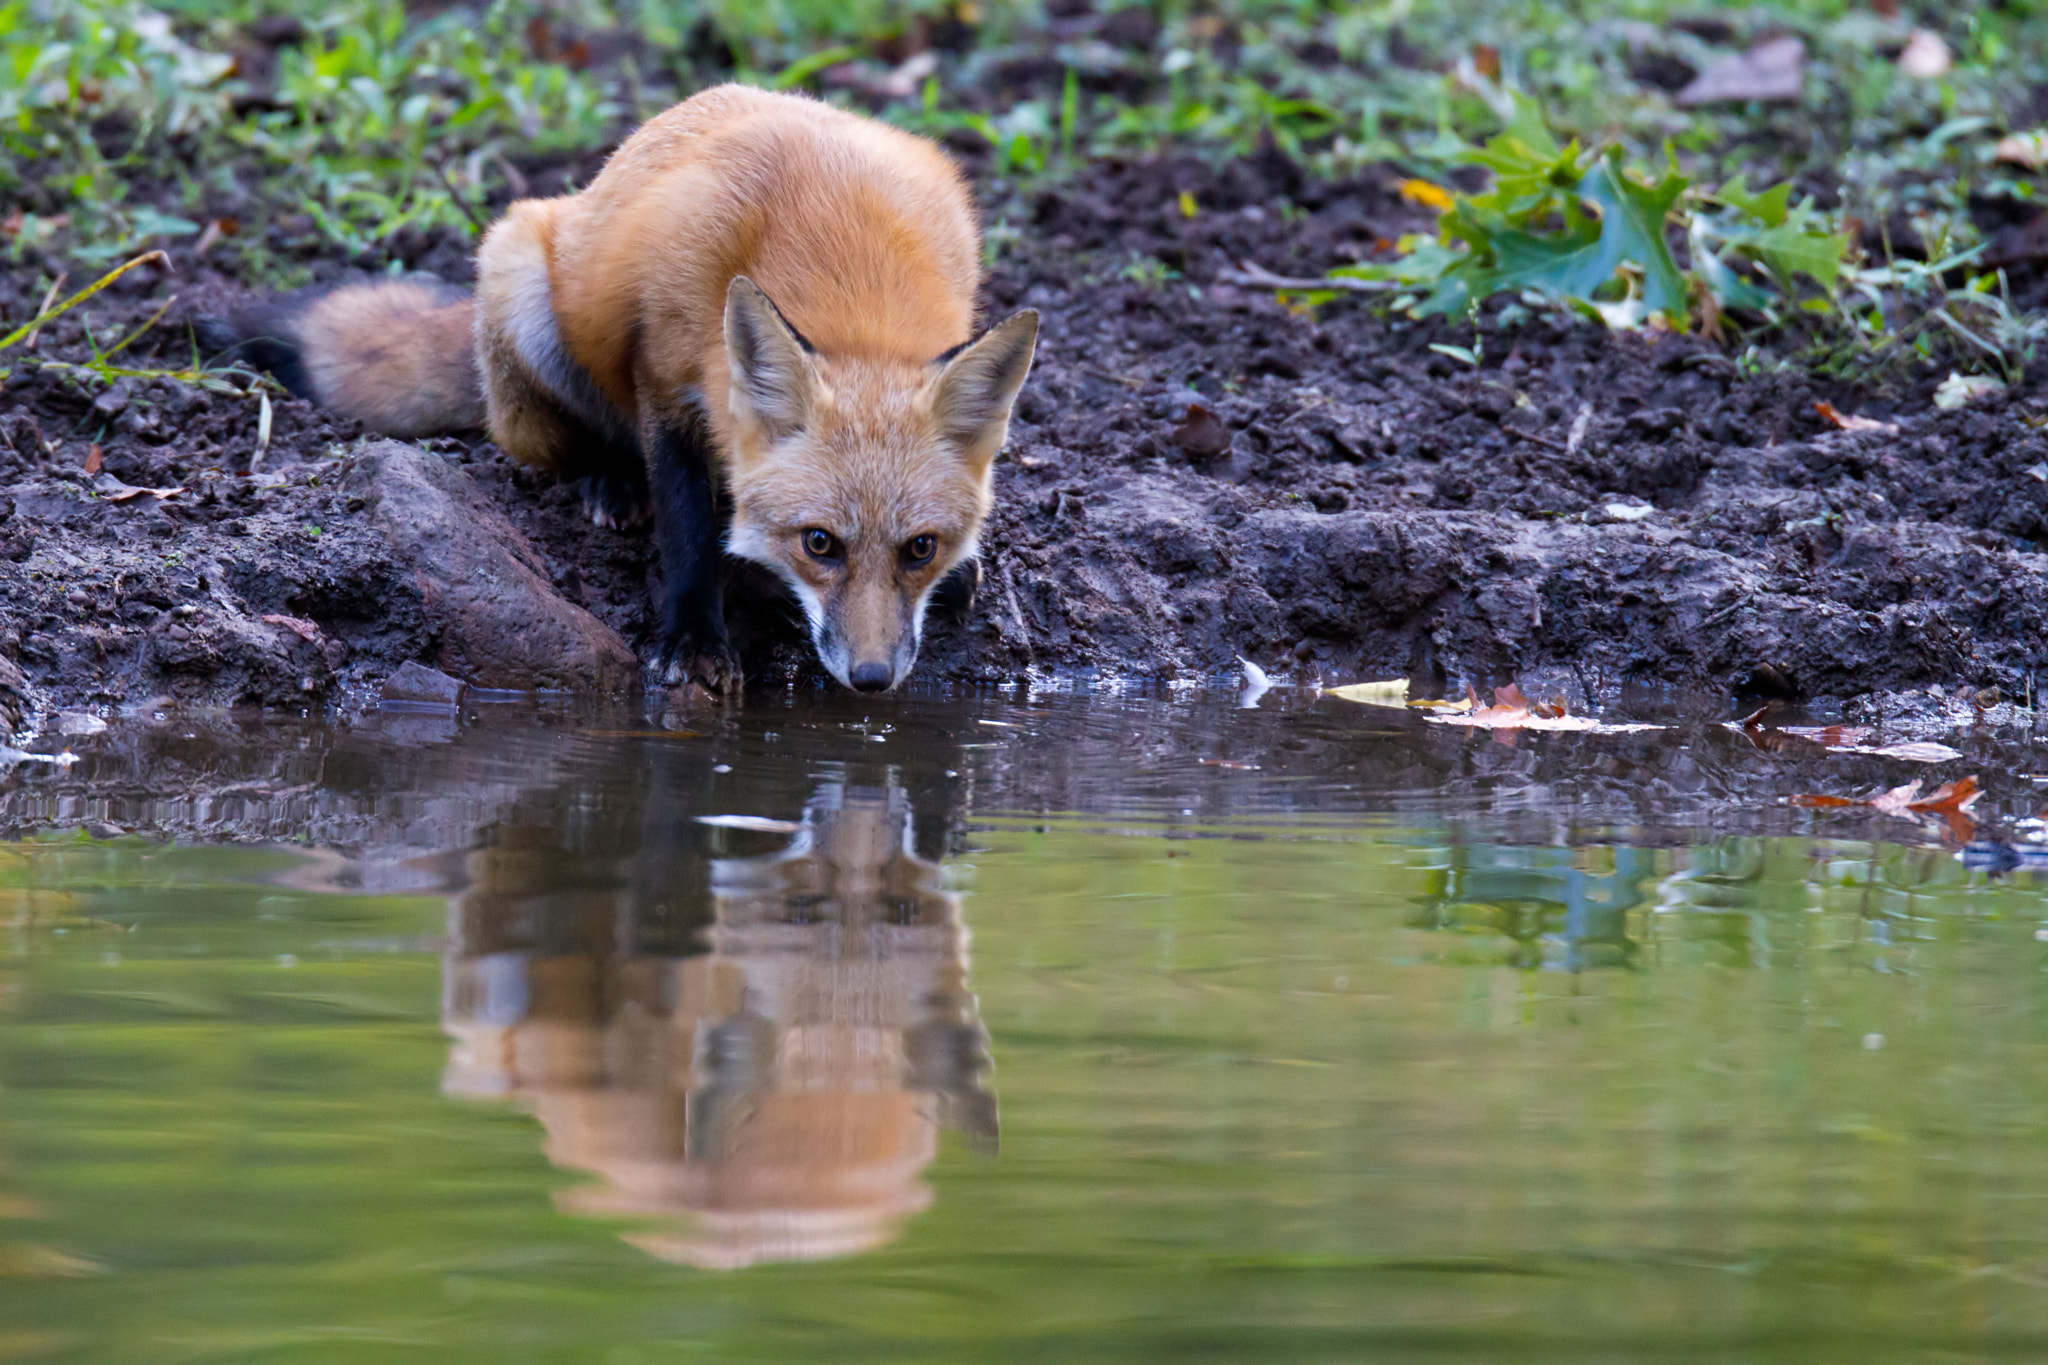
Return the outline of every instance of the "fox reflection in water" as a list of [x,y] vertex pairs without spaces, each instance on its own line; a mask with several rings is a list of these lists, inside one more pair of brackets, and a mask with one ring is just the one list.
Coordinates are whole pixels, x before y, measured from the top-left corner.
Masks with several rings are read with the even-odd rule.
[[470,889],[457,899],[444,976],[444,1028],[455,1039],[444,1085],[452,1094],[509,1096],[530,1105],[546,1131],[549,1161],[596,1175],[602,1183],[562,1192],[566,1211],[644,1220],[626,1239],[660,1258],[716,1269],[853,1254],[885,1243],[932,1198],[921,1178],[945,1126],[992,1151],[997,1135],[995,1099],[988,1086],[988,1042],[967,984],[967,930],[939,867],[913,851],[909,803],[901,789],[827,785],[816,791],[787,847],[754,856],[671,861],[609,885],[578,886],[561,850],[498,847],[472,854]]

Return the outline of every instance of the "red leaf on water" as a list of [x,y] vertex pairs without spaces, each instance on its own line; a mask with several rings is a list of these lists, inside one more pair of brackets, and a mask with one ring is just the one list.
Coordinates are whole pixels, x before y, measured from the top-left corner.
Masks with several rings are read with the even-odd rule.
[[1923,799],[1909,803],[1908,808],[1916,812],[1944,814],[1963,811],[1980,799],[1982,793],[1976,776],[1967,776],[1956,781],[1944,784]]

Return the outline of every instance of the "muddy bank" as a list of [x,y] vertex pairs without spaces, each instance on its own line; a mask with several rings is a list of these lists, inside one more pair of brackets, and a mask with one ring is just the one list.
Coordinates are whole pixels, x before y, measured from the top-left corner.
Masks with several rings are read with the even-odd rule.
[[[1244,655],[1277,669],[1335,679],[1407,674],[1426,690],[1520,678],[1603,698],[1633,684],[1843,698],[1928,684],[2023,695],[2048,660],[2048,435],[2032,388],[1941,413],[1929,401],[1935,374],[1895,394],[1850,393],[1797,370],[1746,367],[1697,338],[1624,335],[1550,316],[1491,318],[1481,330],[1384,320],[1341,298],[1308,316],[1221,278],[1245,260],[1284,274],[1318,273],[1422,224],[1379,178],[1320,185],[1275,156],[1212,169],[1191,163],[1098,166],[1067,189],[990,200],[1006,244],[988,285],[987,310],[1039,307],[1045,336],[1001,469],[980,602],[968,622],[930,631],[920,678],[982,683],[1065,669],[1144,677],[1216,674]],[[277,401],[258,467],[257,401],[162,379],[101,383],[28,362],[0,387],[0,649],[43,700],[67,705],[177,699],[313,707],[370,694],[399,663],[422,660],[483,687],[629,687],[652,643],[647,540],[588,526],[568,490],[511,466],[486,442],[378,445],[296,401]],[[189,258],[47,331],[37,355],[76,362],[90,355],[86,333],[121,334],[176,287],[186,309],[241,282]],[[785,602],[750,576],[733,588],[741,649],[756,682],[818,684]],[[183,338],[162,327],[132,348],[138,366],[181,363]],[[1840,432],[1815,410],[1817,400],[1896,424],[1896,431]],[[0,315],[32,312],[33,271],[0,282]],[[459,276],[460,253],[425,241],[417,262]],[[1477,366],[1430,348],[1436,343],[1477,350]]]

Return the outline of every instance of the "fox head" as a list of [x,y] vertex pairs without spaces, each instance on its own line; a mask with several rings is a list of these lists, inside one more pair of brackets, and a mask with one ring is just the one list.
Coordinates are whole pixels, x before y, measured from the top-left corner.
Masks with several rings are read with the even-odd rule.
[[1014,314],[971,344],[925,362],[822,356],[795,330],[759,287],[742,275],[729,286],[723,322],[733,436],[726,475],[733,508],[728,550],[776,571],[802,602],[821,663],[842,683],[860,692],[884,692],[904,680],[916,660],[927,600],[947,571],[976,552],[979,530],[990,508],[993,461],[1005,442],[1011,408],[1032,363],[1039,318],[1032,310]]

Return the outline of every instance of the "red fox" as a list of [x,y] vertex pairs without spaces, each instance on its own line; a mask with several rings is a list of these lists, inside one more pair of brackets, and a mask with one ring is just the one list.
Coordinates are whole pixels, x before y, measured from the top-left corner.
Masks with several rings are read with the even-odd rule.
[[990,509],[993,465],[1033,357],[1039,319],[1026,309],[970,343],[982,259],[975,210],[959,170],[929,141],[807,98],[731,85],[706,90],[647,122],[623,143],[588,188],[559,198],[516,201],[482,240],[474,295],[405,279],[277,300],[205,329],[201,336],[271,368],[293,390],[389,435],[410,436],[481,426],[515,459],[577,480],[594,519],[609,525],[651,518],[663,568],[660,679],[731,694],[742,682],[724,622],[720,549],[774,570],[802,604],[821,663],[841,682],[864,693],[893,689],[913,668],[927,606],[942,581],[972,596],[978,533]]

